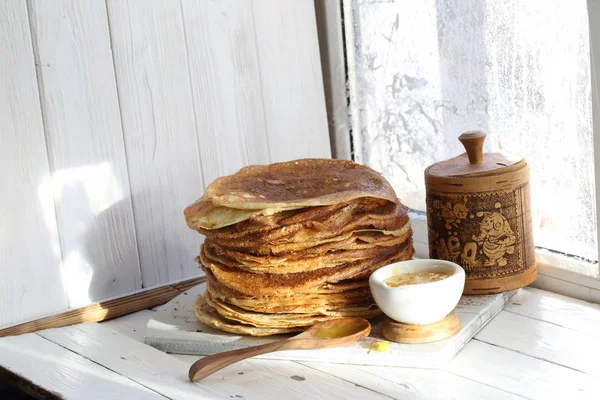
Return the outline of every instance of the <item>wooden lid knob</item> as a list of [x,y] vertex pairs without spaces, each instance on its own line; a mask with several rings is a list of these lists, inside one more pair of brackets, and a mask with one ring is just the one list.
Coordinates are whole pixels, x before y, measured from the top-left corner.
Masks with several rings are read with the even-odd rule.
[[458,138],[463,145],[467,153],[470,164],[481,164],[483,161],[483,145],[486,135],[483,131],[470,131],[462,134]]

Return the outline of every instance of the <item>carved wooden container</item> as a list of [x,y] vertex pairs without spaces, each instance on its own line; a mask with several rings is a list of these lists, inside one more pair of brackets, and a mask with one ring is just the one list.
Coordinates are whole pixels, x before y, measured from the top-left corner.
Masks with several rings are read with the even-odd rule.
[[465,294],[486,294],[504,292],[525,286],[533,282],[537,275],[535,260],[530,209],[529,168],[524,158],[516,163],[497,153],[482,154],[485,133],[476,131],[462,134],[459,138],[466,150],[464,154],[432,165],[425,170],[425,174],[429,253],[431,258],[450,260],[462,266],[466,273]]

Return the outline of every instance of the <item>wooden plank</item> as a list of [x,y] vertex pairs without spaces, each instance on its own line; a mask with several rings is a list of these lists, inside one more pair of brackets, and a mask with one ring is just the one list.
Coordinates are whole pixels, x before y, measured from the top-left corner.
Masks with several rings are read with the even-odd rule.
[[129,314],[103,322],[102,325],[118,332],[123,335],[127,336],[141,343],[144,343],[146,325],[149,320],[155,316],[156,312],[151,310],[143,310]]
[[75,309],[70,310],[60,314],[54,315],[21,324],[0,330],[0,337],[23,334],[51,328],[57,328],[85,322],[96,322],[106,320],[165,303],[186,290],[203,282],[205,278],[201,277],[192,279],[175,284],[167,285],[151,289],[147,289],[140,292]]
[[600,376],[600,372],[597,367],[597,361],[600,357],[600,348],[597,337],[569,329],[550,323],[503,311],[498,314],[476,337],[478,340],[531,356],[596,376]]
[[532,288],[524,288],[509,304],[504,311],[506,311],[525,316],[531,318],[548,322],[573,330],[600,337],[600,305],[586,302],[581,300],[571,298],[557,294]]
[[164,397],[128,379],[35,334],[27,334],[19,336],[0,339],[0,366],[65,399],[115,399],[119,398],[130,399],[164,399]]
[[119,95],[137,236],[142,273],[143,287],[150,287],[196,275],[200,272],[194,258],[198,253],[201,236],[187,227],[182,213],[184,208],[200,197],[204,185],[200,166],[199,151],[189,77],[184,31],[179,2],[155,0],[145,2],[110,0],[107,3],[117,84]]
[[[267,360],[252,359],[243,361],[217,372],[201,381],[206,385],[225,390],[234,390],[237,396],[241,396],[245,399],[253,398],[268,399],[373,399],[388,398],[380,393],[379,386],[375,385],[368,387],[358,385],[352,381],[332,375],[321,372],[313,368],[291,361]],[[201,357],[187,355],[172,355],[189,366]]]
[[25,2],[16,0],[0,1],[0,52],[3,56],[0,68],[0,170],[5,172],[0,175],[2,222],[0,233],[0,327],[9,325],[52,312],[58,312],[69,307],[61,278],[61,253],[58,238],[52,191],[48,186],[50,177],[31,38]]
[[266,123],[271,161],[279,161],[305,157],[331,157],[322,79],[314,6],[313,1],[277,0],[262,0],[253,2],[253,13],[260,70]]
[[481,383],[499,388],[530,399],[566,398],[571,399],[595,399],[600,398],[600,386],[596,377],[558,365],[475,340],[470,342],[450,363],[445,369],[455,374]]
[[371,389],[393,398],[406,399],[482,399],[486,398],[501,399],[514,399],[519,397],[505,391],[468,379],[463,378],[442,370],[426,370],[414,368],[386,367],[381,367],[346,365],[309,362],[300,363],[322,372],[353,383],[358,386]]
[[[187,376],[189,365],[173,357],[118,333],[97,323],[89,323],[57,329],[42,330],[38,334],[49,340],[132,380],[171,399],[178,400],[216,398],[235,398],[238,388],[230,386],[217,386],[206,381],[191,385]],[[248,397],[258,398],[261,393],[255,390],[250,390]]]
[[[588,286],[562,279],[542,273],[538,273],[537,280],[530,286],[540,289],[579,299],[590,302],[600,303],[600,290]],[[587,278],[592,282],[593,278]]]
[[[216,2],[182,0],[181,4],[184,23],[189,61],[189,70],[194,103],[194,111],[198,127],[197,131],[202,165],[202,171],[206,185],[219,176],[232,173],[247,164],[265,164],[269,162],[269,155],[262,95],[261,79],[258,62],[256,36],[250,1],[229,0]],[[283,136],[288,136],[288,132],[281,132]]]
[[105,1],[31,0],[30,15],[45,125],[60,239],[63,252],[63,276],[71,308],[141,289],[141,278],[120,116],[107,21]]

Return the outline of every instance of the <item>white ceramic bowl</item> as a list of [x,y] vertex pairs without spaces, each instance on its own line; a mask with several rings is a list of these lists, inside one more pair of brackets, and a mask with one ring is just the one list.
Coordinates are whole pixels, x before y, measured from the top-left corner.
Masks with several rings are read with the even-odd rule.
[[[375,271],[369,278],[369,283],[372,294],[379,308],[389,317],[396,321],[408,324],[427,324],[440,321],[454,309],[461,297],[465,282],[465,271],[458,265],[449,261],[429,259],[421,259],[399,262],[385,266]],[[452,272],[451,276],[438,281],[394,287],[388,286],[384,281],[394,275],[415,272]]]

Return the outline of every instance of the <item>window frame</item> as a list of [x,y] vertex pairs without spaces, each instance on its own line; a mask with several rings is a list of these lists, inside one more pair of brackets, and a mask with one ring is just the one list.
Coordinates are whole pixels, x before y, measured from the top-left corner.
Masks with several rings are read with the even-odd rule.
[[[351,159],[359,163],[363,162],[362,157],[360,130],[355,128],[361,126],[359,114],[352,106],[357,103],[356,85],[352,84],[356,79],[354,46],[345,43],[353,44],[355,40],[353,24],[345,21],[353,21],[352,0],[315,0],[316,17],[319,39],[332,153],[335,158]],[[592,302],[600,303],[600,262],[590,262],[549,250],[536,247],[536,262],[538,270],[538,279],[530,286]],[[600,155],[600,1],[587,0],[590,35],[590,48],[593,132],[595,161],[594,165],[595,179],[597,231],[600,256],[600,163],[598,159]],[[413,211],[409,213],[413,230],[413,241],[416,258],[428,258],[427,227],[425,212]],[[593,271],[591,275],[581,271]]]

